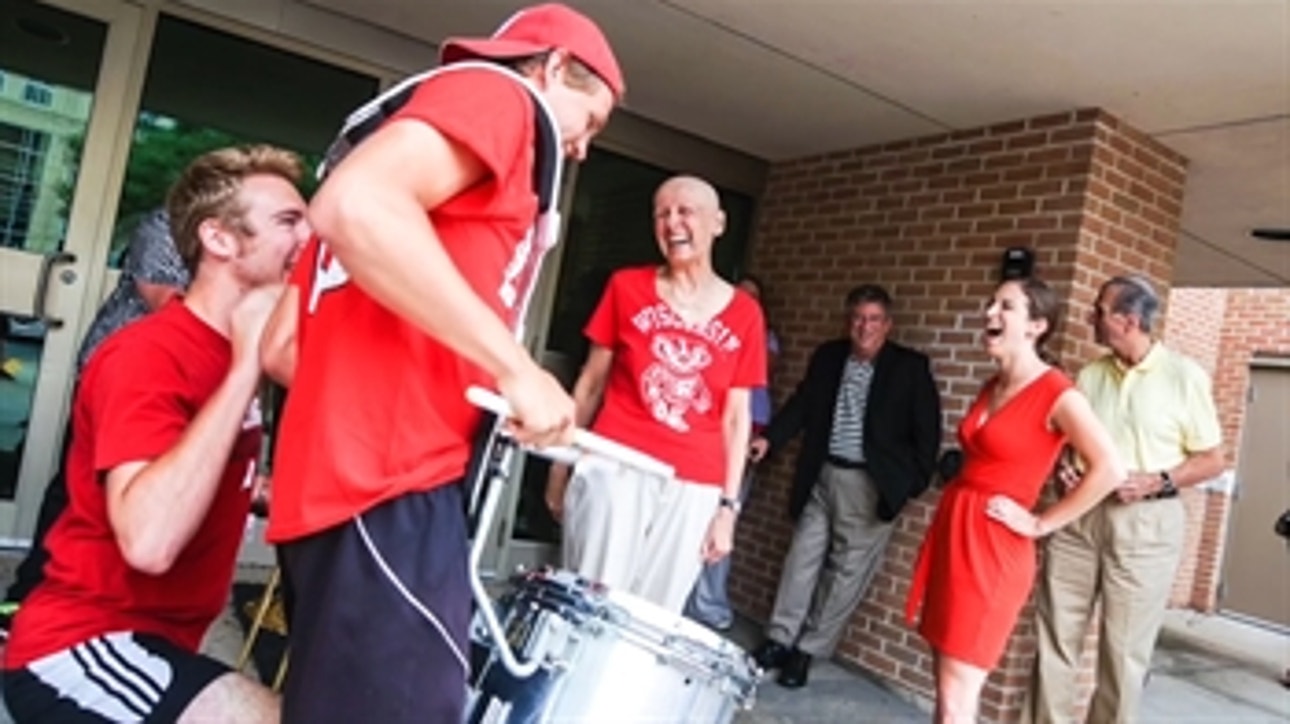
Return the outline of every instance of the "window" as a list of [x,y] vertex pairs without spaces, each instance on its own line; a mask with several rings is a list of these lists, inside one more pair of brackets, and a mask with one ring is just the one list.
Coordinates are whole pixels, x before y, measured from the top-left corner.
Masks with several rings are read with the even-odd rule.
[[[569,355],[579,368],[587,345],[581,329],[595,307],[611,272],[629,266],[662,262],[653,228],[653,195],[658,186],[676,172],[594,147],[579,170],[566,237],[560,251],[563,255],[547,349]],[[723,188],[717,188],[727,219],[726,230],[713,247],[713,264],[717,272],[731,281],[742,268],[751,231],[754,204],[752,197]]]
[[[117,268],[127,251],[130,236],[142,216],[163,203],[170,185],[191,159],[216,148],[245,143],[269,143],[302,153],[308,170],[316,167],[320,152],[327,147],[346,115],[378,92],[377,79],[177,18],[160,16],[116,218],[109,263]],[[301,183],[307,195],[315,184],[311,173]],[[308,98],[308,103],[283,103],[284,98]],[[220,63],[206,63],[205,58],[220,58]]]
[[29,81],[24,85],[23,96],[23,100],[32,105],[43,107],[48,107],[52,105],[53,95],[53,91],[50,86],[34,81]]
[[41,185],[45,156],[49,146],[49,134],[0,122],[0,246],[15,248],[25,247],[33,212]]

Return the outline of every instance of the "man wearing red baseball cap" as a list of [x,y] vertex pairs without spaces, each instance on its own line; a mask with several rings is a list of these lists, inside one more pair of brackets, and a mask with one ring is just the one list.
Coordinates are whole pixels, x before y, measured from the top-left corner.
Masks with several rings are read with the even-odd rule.
[[441,52],[445,66],[414,85],[404,105],[330,166],[308,214],[318,237],[305,251],[288,295],[270,325],[287,327],[289,344],[262,348],[267,367],[290,386],[276,456],[268,538],[280,544],[289,600],[291,659],[284,691],[284,721],[460,721],[466,693],[470,601],[467,539],[462,483],[480,417],[463,396],[471,384],[499,389],[515,413],[509,424],[519,439],[539,445],[569,442],[574,416],[574,402],[556,380],[536,364],[514,335],[545,244],[533,173],[540,149],[553,146],[579,161],[625,91],[622,73],[605,37],[591,20],[560,4],[522,9],[489,38],[446,40]]

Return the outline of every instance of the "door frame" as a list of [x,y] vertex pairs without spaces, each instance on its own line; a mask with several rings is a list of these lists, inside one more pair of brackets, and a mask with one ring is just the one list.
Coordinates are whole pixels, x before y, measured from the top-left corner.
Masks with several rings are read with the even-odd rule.
[[44,301],[51,314],[62,319],[65,324],[46,333],[31,404],[32,411],[14,500],[0,502],[0,535],[26,540],[34,526],[45,486],[57,469],[68,405],[74,384],[76,348],[101,299],[111,234],[143,80],[140,69],[146,66],[156,12],[124,0],[42,0],[41,4],[103,23],[107,30],[70,208],[64,249],[77,255],[75,261],[59,267],[73,273],[73,281],[51,284]]
[[[76,262],[58,266],[58,271],[70,270],[77,279],[70,284],[51,283],[45,304],[51,316],[60,317],[64,325],[47,333],[31,405],[32,415],[13,501],[0,501],[0,547],[25,547],[29,542],[46,486],[57,469],[75,381],[78,346],[95,314],[120,274],[107,265],[118,206],[158,22],[162,14],[182,18],[259,43],[373,76],[381,88],[404,75],[400,72],[286,33],[280,33],[241,21],[236,15],[170,0],[38,0],[41,4],[106,24],[107,30],[70,213],[64,247],[76,254]],[[41,260],[18,258],[32,277]]]
[[1229,566],[1235,565],[1234,557],[1238,554],[1233,545],[1239,526],[1243,524],[1266,533],[1271,545],[1283,545],[1275,536],[1271,529],[1274,518],[1281,511],[1271,511],[1267,520],[1243,521],[1239,519],[1238,508],[1245,484],[1242,475],[1245,461],[1244,456],[1253,452],[1247,449],[1246,438],[1249,434],[1249,395],[1253,393],[1256,374],[1260,371],[1279,371],[1290,376],[1290,358],[1260,355],[1256,354],[1249,361],[1246,367],[1246,393],[1243,397],[1242,428],[1238,448],[1235,472],[1237,479],[1234,495],[1229,499],[1225,540],[1222,550],[1218,610],[1224,616],[1283,633],[1290,633],[1285,623],[1263,619],[1246,612],[1232,609],[1227,583],[1231,573]]
[[[533,569],[559,560],[558,546],[545,542],[515,538],[514,529],[528,455],[518,452],[511,457],[513,462],[497,507],[496,516],[480,556],[481,575],[486,579],[505,579],[518,569]],[[548,337],[550,316],[553,309],[563,259],[564,245],[578,177],[578,163],[565,163],[557,205],[560,214],[559,243],[546,255],[526,316],[521,342],[539,362]]]

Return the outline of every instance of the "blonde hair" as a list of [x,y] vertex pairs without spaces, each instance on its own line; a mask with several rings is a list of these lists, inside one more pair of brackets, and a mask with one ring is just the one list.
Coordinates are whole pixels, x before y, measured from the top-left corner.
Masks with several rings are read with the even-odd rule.
[[[564,63],[566,84],[573,89],[589,93],[593,93],[608,84],[589,67],[571,54],[566,54]],[[534,72],[540,72],[545,65],[553,51],[546,51],[537,54],[511,60],[503,63],[522,75],[527,75]]]
[[238,194],[245,178],[255,175],[276,175],[296,185],[303,175],[303,164],[298,155],[290,151],[267,145],[248,145],[220,149],[206,153],[191,162],[168,192],[166,205],[170,221],[170,230],[176,247],[190,274],[195,274],[201,256],[202,244],[198,231],[201,224],[208,219],[216,219],[226,226],[247,235],[254,232],[245,221],[246,209],[239,203]]
[[586,65],[575,57],[569,56],[566,65],[566,76],[568,85],[574,89],[590,93],[594,92],[607,85],[604,80]]

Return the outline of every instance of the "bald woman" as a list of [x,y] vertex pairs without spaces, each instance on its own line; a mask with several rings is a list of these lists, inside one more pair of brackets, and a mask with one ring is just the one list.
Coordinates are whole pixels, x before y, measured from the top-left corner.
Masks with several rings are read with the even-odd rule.
[[573,470],[554,468],[547,490],[546,503],[564,526],[564,567],[617,590],[629,592],[679,614],[705,562],[715,562],[730,553],[751,426],[750,391],[766,383],[765,322],[758,302],[715,274],[711,250],[726,226],[717,191],[703,179],[680,175],[664,182],[654,194],[653,227],[664,264],[623,269],[614,274],[584,331],[592,348],[574,390],[578,424],[665,461],[675,468],[674,478],[657,478],[595,457],[582,460]]

